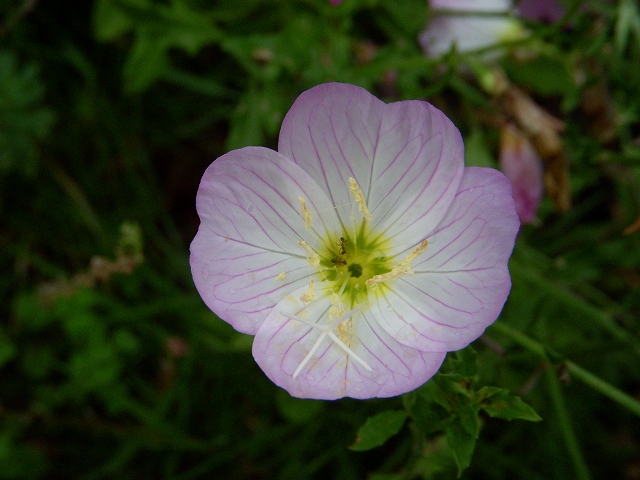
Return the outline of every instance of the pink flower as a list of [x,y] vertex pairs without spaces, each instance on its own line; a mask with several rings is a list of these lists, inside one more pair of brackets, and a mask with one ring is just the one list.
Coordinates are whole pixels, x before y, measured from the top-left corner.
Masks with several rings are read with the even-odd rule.
[[554,23],[562,18],[565,12],[563,7],[558,0],[522,0],[518,5],[518,12],[521,17],[532,20],[542,21],[550,23]]
[[201,225],[191,245],[191,267],[195,284],[206,305],[240,332],[254,335],[253,357],[271,380],[295,396],[321,399],[391,397],[419,387],[437,371],[447,352],[463,348],[478,337],[498,317],[511,287],[507,264],[519,225],[509,183],[502,173],[492,169],[463,167],[463,142],[457,129],[440,111],[424,101],[407,101],[385,104],[360,87],[334,83],[317,86],[300,95],[283,121],[277,152],[261,147],[248,147],[230,152],[217,159],[205,172],[196,198]]
[[[426,28],[419,36],[419,42],[427,56],[436,57],[448,52],[455,46],[456,50],[461,53],[482,49],[507,41],[520,39],[526,31],[518,20],[511,16],[511,0],[430,0],[430,7],[433,13]],[[492,52],[494,57],[497,52]]]
[[502,128],[500,142],[500,168],[511,182],[513,190],[513,195],[518,215],[522,224],[533,223],[536,219],[536,213],[543,194],[543,172],[541,159],[525,136],[512,125]]

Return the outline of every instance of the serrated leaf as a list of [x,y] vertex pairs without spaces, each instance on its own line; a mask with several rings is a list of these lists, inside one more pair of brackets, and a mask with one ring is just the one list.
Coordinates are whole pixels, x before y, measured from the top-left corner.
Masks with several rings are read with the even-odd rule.
[[450,418],[449,414],[442,406],[428,398],[421,395],[415,395],[410,407],[405,407],[409,413],[413,422],[412,426],[423,435],[427,436],[439,431],[443,431]]
[[478,409],[469,404],[465,404],[460,406],[455,412],[460,420],[460,423],[467,433],[477,439],[479,435],[480,425],[478,413]]
[[453,454],[458,470],[458,476],[469,466],[475,447],[476,440],[474,436],[468,433],[462,424],[457,422],[447,428],[446,433],[447,440]]
[[527,404],[519,397],[511,394],[508,390],[495,387],[485,387],[477,392],[477,398],[481,399],[480,404],[481,408],[491,417],[509,420],[519,419],[531,421],[541,421],[542,419],[535,411],[532,407]]
[[407,415],[405,411],[384,411],[368,419],[362,427],[358,430],[356,439],[353,445],[349,447],[352,451],[365,451],[383,445],[389,438],[398,433],[406,421]]

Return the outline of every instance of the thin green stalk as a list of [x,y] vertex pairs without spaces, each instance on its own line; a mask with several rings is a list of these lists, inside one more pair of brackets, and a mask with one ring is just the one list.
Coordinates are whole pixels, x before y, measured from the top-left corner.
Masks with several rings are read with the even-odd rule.
[[193,75],[187,72],[176,69],[170,69],[162,74],[162,79],[165,81],[197,93],[221,99],[233,100],[239,96],[239,93],[232,90],[220,83],[212,79]]
[[[569,372],[576,378],[608,398],[620,404],[636,415],[640,417],[640,402],[622,391],[571,361],[562,359]],[[489,328],[509,338],[531,352],[545,360],[550,361],[555,361],[557,354],[553,353],[554,358],[550,358],[550,350],[546,348],[543,344],[531,338],[519,331],[501,322],[496,322]]]
[[567,360],[566,359],[565,364],[568,370],[574,377],[579,379],[584,383],[588,385],[595,390],[622,405],[632,412],[639,416],[640,416],[640,403],[632,397],[617,389],[610,384],[571,361]]
[[614,319],[608,314],[600,310],[585,302],[566,288],[556,283],[537,275],[535,272],[520,265],[516,262],[511,262],[510,267],[512,274],[534,285],[539,289],[559,300],[563,304],[577,312],[581,313],[596,323],[602,328],[607,331],[617,340],[630,346],[636,354],[640,356],[640,346],[639,339],[623,328],[617,325]]
[[81,218],[88,229],[96,238],[106,244],[106,237],[100,221],[99,216],[91,204],[88,198],[84,193],[76,181],[69,176],[58,164],[51,162],[50,165],[51,171],[58,184],[75,205]]
[[559,428],[575,470],[577,479],[582,480],[590,480],[591,478],[589,471],[584,459],[572,425],[558,378],[553,368],[552,369],[550,364],[545,373],[550,395],[555,411]]

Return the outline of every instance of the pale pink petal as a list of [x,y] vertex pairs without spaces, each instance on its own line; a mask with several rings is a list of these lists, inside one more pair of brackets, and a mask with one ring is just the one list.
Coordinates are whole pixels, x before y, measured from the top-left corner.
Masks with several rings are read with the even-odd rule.
[[[306,306],[298,299],[307,290],[303,288],[293,293],[277,305],[258,330],[253,345],[253,355],[260,367],[275,384],[287,390],[291,395],[302,398],[335,399],[347,396],[355,398],[389,397],[404,393],[420,386],[436,373],[446,354],[423,352],[399,343],[384,331],[370,312],[355,313],[351,326],[344,331],[341,338],[346,340],[349,347],[362,362],[356,360],[326,335],[295,379],[293,375],[315,345],[321,333],[318,329],[286,317],[283,313],[294,315],[313,321],[328,311],[331,306],[330,296],[322,297]],[[326,315],[317,323],[326,325]],[[341,335],[337,327],[333,333]],[[371,369],[366,368],[362,361]]]
[[[201,221],[198,232],[191,245],[191,267],[195,285],[206,304],[221,318],[243,333],[254,333],[275,304],[290,292],[306,284],[317,270],[310,266],[305,251],[297,242],[304,241],[311,245],[318,244],[318,239],[338,230],[338,219],[326,196],[310,176],[290,160],[271,150],[259,147],[248,147],[233,151],[217,159],[204,173],[197,196],[197,208]],[[312,218],[312,225],[308,230],[302,217],[299,197],[304,197]]]
[[434,10],[450,10],[476,12],[505,12],[511,8],[511,0],[429,0],[429,7]]
[[318,86],[300,95],[285,118],[280,133],[279,152],[292,159],[313,177],[334,202],[344,226],[352,226],[354,214],[358,209],[350,192],[348,178],[353,177],[359,184],[372,217],[370,224],[373,230],[385,233],[385,237],[392,241],[397,253],[422,240],[443,217],[457,189],[463,170],[463,144],[459,132],[441,112],[425,102],[407,101],[385,104],[360,87],[334,83]]
[[537,153],[526,137],[513,126],[507,126],[501,130],[500,147],[500,168],[511,182],[517,212],[523,224],[535,222],[537,210],[543,194],[543,174],[542,161]]
[[[503,42],[520,38],[524,32],[519,22],[513,18],[505,17],[462,16],[450,15],[437,15],[432,18],[426,28],[419,36],[419,42],[425,54],[430,57],[438,57],[450,51],[454,45],[457,52],[461,53],[470,52],[499,44]],[[490,59],[499,57],[501,52],[497,50],[492,52],[486,52]]]
[[478,337],[499,315],[511,287],[507,265],[519,226],[509,182],[500,172],[487,168],[467,167],[459,190],[445,218],[428,238],[429,244],[425,252],[411,264],[415,274],[401,276],[389,284],[389,288],[383,289],[371,306],[371,311],[386,331],[399,341],[409,346],[429,351],[448,351],[463,348]]

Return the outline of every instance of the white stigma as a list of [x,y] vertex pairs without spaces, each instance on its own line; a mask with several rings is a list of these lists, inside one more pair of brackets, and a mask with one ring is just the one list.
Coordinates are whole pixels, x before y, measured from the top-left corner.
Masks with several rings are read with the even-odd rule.
[[280,312],[283,316],[292,320],[297,321],[313,328],[318,329],[321,333],[308,353],[294,372],[293,376],[294,380],[300,373],[304,367],[311,359],[326,336],[333,341],[349,356],[362,365],[367,371],[372,371],[372,368],[333,333],[333,330],[343,322],[351,317],[359,311],[361,307],[356,307],[343,315],[333,322],[326,325],[321,325],[300,317],[283,312]]

